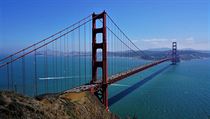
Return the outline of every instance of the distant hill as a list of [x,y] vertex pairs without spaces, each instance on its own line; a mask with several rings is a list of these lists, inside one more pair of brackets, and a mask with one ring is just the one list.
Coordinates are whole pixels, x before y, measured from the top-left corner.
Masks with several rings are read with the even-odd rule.
[[[168,57],[171,55],[171,49],[166,50],[168,49],[162,48],[164,49],[160,49],[154,50],[155,49],[149,50],[143,50],[144,54],[143,55],[142,51],[137,51],[137,53],[131,52],[126,51],[121,53],[117,52],[113,52],[108,54],[111,55],[125,57],[134,57],[144,59],[150,60],[159,59],[163,58]],[[180,60],[186,60],[197,59],[210,58],[210,51],[206,51],[192,50],[178,50],[177,52],[178,56],[179,54]]]
[[186,60],[197,59],[210,58],[210,52],[205,52],[197,50],[181,50],[179,51],[178,52],[178,53],[180,57],[181,60]]
[[150,49],[145,50],[147,51],[167,51],[172,49],[169,48],[154,48]]
[[[159,59],[169,57],[171,54],[171,49],[169,48],[155,48],[153,49],[149,49],[141,51],[138,51],[134,52],[129,50],[121,52],[112,52],[108,51],[108,56],[126,57],[133,57],[142,59],[151,60]],[[179,56],[181,60],[202,59],[205,58],[210,58],[210,51],[206,50],[207,51],[201,50],[196,50],[188,48],[186,49],[182,49],[177,51],[177,53]],[[89,51],[85,52],[80,51],[82,52],[79,53],[78,51],[64,52],[49,50],[47,50],[47,55],[50,56],[85,56],[91,56],[92,54],[93,53]],[[38,50],[37,55],[44,56],[46,52],[44,51],[39,51]],[[99,51],[98,56],[100,56],[103,54],[100,52]],[[0,55],[2,58],[8,55]]]
[[[150,49],[141,51],[137,51],[135,52],[131,51],[117,52],[108,52],[108,56],[128,57],[132,57],[144,59],[149,60],[159,59],[163,58],[168,57],[171,55],[171,49],[169,48],[156,48],[154,49]],[[201,59],[204,58],[210,58],[210,51],[205,51],[190,49],[189,48],[187,49],[178,50],[177,53],[179,56],[181,60]],[[49,50],[47,54],[50,55],[56,55],[57,53],[58,57],[60,55],[68,56],[69,55],[73,56],[82,55],[86,55],[91,56],[92,53],[90,52],[85,52],[87,53],[81,52],[79,53],[75,51],[76,52],[68,52],[51,51]],[[44,55],[44,51],[41,51],[36,54],[43,55]],[[102,55],[100,51],[98,54],[98,56],[100,56]]]

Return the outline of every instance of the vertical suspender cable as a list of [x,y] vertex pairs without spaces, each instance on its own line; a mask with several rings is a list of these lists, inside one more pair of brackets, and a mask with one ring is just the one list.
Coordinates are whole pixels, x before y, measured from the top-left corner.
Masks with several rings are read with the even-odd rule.
[[66,54],[67,58],[67,77],[68,75],[67,82],[67,88],[71,88],[69,86],[69,78],[70,72],[69,59],[70,61],[69,57],[70,53],[69,52],[69,35],[67,33],[67,56]]
[[[114,48],[114,41],[113,34],[109,31],[111,35],[112,45],[111,44],[112,48],[112,54],[113,52],[112,57],[112,76],[115,72],[114,71],[114,63],[115,65],[114,60],[115,60],[114,57],[115,54],[114,51],[115,53]],[[112,24],[111,27],[112,29]]]
[[[72,71],[73,83],[72,84],[74,88],[75,84],[75,61],[76,57],[74,57],[74,49],[75,51],[74,46],[75,45],[73,41],[72,42]],[[75,35],[73,30],[72,35],[72,39],[75,39],[75,36],[73,35]],[[73,28],[75,27],[74,25]]]
[[[46,76],[47,78],[48,76],[48,49],[47,48],[48,48],[46,44]],[[46,86],[47,93],[48,91],[48,78],[46,81],[47,85],[46,83],[47,88]]]
[[8,80],[10,80],[9,77],[9,63],[7,63],[7,89],[9,90],[10,81]]
[[[116,50],[114,46],[115,46],[115,41],[116,43],[115,37],[113,37],[113,48],[114,52],[113,61],[114,65],[113,63],[113,70],[115,74],[116,72],[115,68],[117,64],[117,62],[115,62],[116,60],[115,54],[116,56]],[[113,30],[114,28],[114,33],[116,31],[114,27]],[[111,32],[112,36],[114,35],[112,34]]]
[[[122,46],[122,42],[120,45],[120,66],[124,67],[122,65],[124,64],[122,63],[123,61],[122,53],[123,51]],[[118,30],[119,36],[118,34],[119,38],[121,36]],[[122,70],[123,70],[123,69],[122,68]]]
[[[51,67],[52,71],[50,73],[52,72],[52,76],[55,77],[55,42],[53,42],[52,45],[52,60],[51,65],[52,69]],[[52,91],[55,92],[55,86],[54,88],[55,80],[54,80],[52,81],[51,81],[50,85],[54,85],[52,87]]]
[[44,50],[44,77],[46,78],[44,82],[45,82],[44,85],[45,83],[44,87],[45,89],[45,93],[47,93],[47,60],[46,62],[47,58],[47,55],[46,57],[47,53],[47,47],[45,45]]
[[[57,43],[57,39],[55,42],[55,47],[56,51],[55,56],[55,71],[56,69],[55,73],[55,77],[58,77],[58,61],[57,63],[58,56],[58,52]],[[58,79],[56,79],[56,90],[58,93]]]
[[[89,51],[92,51],[92,47],[91,49],[92,45],[92,41],[91,43],[92,35],[91,36],[92,32],[92,22],[89,22],[89,38],[88,42],[89,40],[88,44],[90,44],[89,49]],[[89,74],[93,74],[92,73],[92,70],[89,70],[91,71]],[[89,80],[93,79],[92,78],[92,75],[91,76]],[[90,63],[89,66],[91,66],[91,61],[88,63]],[[91,55],[90,57],[92,57]]]
[[[14,86],[13,88],[13,82],[14,84],[13,79],[13,62],[11,62],[11,65],[10,63],[11,69],[10,77],[11,79],[11,88],[13,91]],[[13,57],[11,55],[11,61],[13,60]]]
[[[22,76],[23,80],[22,78],[23,83],[22,81],[23,89],[23,94],[25,94],[25,56],[23,56],[22,59]],[[23,53],[24,55],[24,51],[23,49]]]
[[[55,42],[53,42],[52,45],[52,53],[53,51],[52,56],[52,68],[53,72],[52,70],[53,74],[52,76],[55,77],[56,77],[55,69],[56,71],[55,66],[55,51],[56,53],[55,48]],[[53,85],[52,89],[55,93],[55,87],[54,86],[56,85],[55,81],[56,80],[52,81],[51,85]]]
[[71,88],[71,84],[70,86],[71,83],[70,80],[71,80],[70,76],[71,78],[71,55],[70,48],[71,40],[70,42],[71,38],[71,34],[69,34],[68,37],[68,69],[69,73],[68,76],[69,76],[68,80],[68,84],[69,88]]
[[85,54],[84,62],[85,62],[84,66],[85,70],[84,69],[85,73],[84,71],[85,75],[85,84],[86,82],[86,54],[87,56],[86,51],[86,25],[84,25],[84,56]]
[[[37,94],[37,59],[36,54],[37,54],[35,49],[34,54],[34,85],[35,93],[35,97]],[[35,47],[35,46],[34,45],[34,47]]]
[[[78,32],[79,45],[79,86],[81,83],[81,74],[80,61],[80,26],[78,29],[79,34]],[[79,22],[79,24],[80,24],[80,23]]]
[[[43,65],[44,69],[44,75],[43,73],[44,78],[48,78],[46,76],[46,47],[43,48],[44,56],[44,61],[43,59],[44,63],[44,67]],[[46,80],[48,79],[45,79],[43,83],[44,83],[43,87],[44,85],[43,89],[45,94],[46,92]],[[44,42],[45,44],[45,41]]]
[[64,71],[63,69],[64,73],[64,77],[63,75],[64,79],[64,89],[66,89],[66,35],[62,36],[64,37],[64,45],[63,43],[64,47],[64,55],[63,53],[64,57],[64,64],[63,62],[64,66]]
[[[59,70],[60,68],[60,73],[59,77],[62,77],[62,47],[61,49],[62,43],[62,39],[60,37],[59,41],[60,39],[60,54],[59,52],[60,56],[60,62],[59,60],[60,64],[59,62],[60,65]],[[62,90],[62,80],[63,79],[59,80],[60,84],[59,92],[60,91]]]

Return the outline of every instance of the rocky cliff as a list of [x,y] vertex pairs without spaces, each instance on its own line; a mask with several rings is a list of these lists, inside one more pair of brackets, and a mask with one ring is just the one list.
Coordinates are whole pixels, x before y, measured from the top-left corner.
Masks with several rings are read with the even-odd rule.
[[12,92],[6,91],[0,91],[0,119],[5,119],[9,118],[14,119],[24,119],[28,118],[35,119],[118,119],[118,117],[110,112],[105,111],[105,107],[101,104],[95,96],[88,92],[69,93],[57,94],[49,94],[40,96],[35,98],[24,96],[23,95]]

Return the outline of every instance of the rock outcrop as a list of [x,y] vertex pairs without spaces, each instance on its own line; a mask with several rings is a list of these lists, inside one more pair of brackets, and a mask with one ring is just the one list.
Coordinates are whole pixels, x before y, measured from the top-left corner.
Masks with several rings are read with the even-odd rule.
[[118,119],[118,117],[110,112],[107,112],[104,107],[98,100],[95,96],[88,92],[69,93],[57,94],[48,94],[36,97],[36,98],[29,97],[18,94],[14,92],[6,91],[0,91],[0,119],[54,119]]

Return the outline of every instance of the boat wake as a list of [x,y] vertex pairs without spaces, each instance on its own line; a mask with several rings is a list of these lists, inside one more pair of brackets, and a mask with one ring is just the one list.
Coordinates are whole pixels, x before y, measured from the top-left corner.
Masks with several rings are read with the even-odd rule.
[[129,87],[129,85],[121,84],[111,84],[111,86],[115,86],[122,87]]
[[[40,77],[39,80],[48,80],[61,79],[67,79],[80,78],[85,78],[85,76],[69,76],[67,77]],[[90,76],[86,76],[86,78],[90,78]]]

